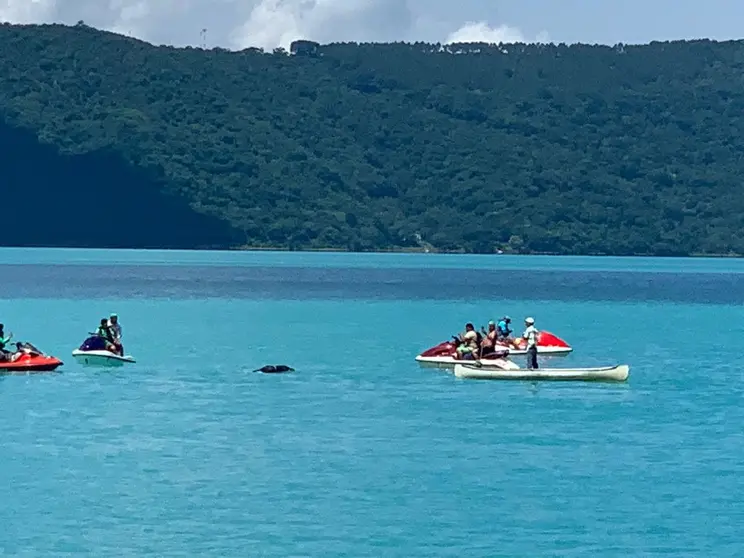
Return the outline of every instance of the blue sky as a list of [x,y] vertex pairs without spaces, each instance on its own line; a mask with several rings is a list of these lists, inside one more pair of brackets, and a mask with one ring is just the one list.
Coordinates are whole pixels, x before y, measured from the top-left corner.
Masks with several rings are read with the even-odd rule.
[[[555,42],[623,43],[645,43],[654,40],[665,40],[697,38],[708,38],[721,40],[744,37],[744,1],[728,0],[710,0],[705,2],[697,0],[522,0],[505,2],[489,2],[500,6],[499,13],[503,20],[522,30],[525,35],[532,36],[545,29]],[[485,0],[473,3],[486,4]]]
[[452,40],[575,42],[615,44],[704,37],[721,40],[744,37],[744,0],[513,0],[0,0],[0,21],[23,23],[57,22],[72,23],[82,19],[92,26],[138,37],[157,44],[198,45],[206,40],[207,45],[234,49],[255,46],[270,48],[286,45],[297,37],[323,41],[409,41],[446,42]]

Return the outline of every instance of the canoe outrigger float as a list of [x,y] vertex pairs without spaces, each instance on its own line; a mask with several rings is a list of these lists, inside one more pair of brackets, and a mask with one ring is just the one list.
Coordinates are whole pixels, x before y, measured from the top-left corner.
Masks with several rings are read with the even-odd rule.
[[611,382],[625,382],[629,376],[629,365],[619,365],[607,367],[583,368],[568,368],[564,369],[550,368],[535,369],[505,368],[483,363],[479,365],[475,363],[457,363],[454,368],[455,377],[473,379],[539,381],[578,381]]

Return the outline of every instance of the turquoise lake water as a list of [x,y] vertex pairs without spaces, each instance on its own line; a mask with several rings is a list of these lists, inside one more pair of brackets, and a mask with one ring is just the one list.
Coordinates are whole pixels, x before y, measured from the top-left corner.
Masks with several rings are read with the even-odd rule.
[[[744,261],[737,260],[59,250],[1,249],[0,254],[0,322],[20,340],[27,340],[66,361],[59,374],[0,376],[0,479],[2,486],[0,554],[16,556],[744,556],[744,397],[742,360]],[[576,352],[550,364],[588,366],[625,362],[632,366],[628,384],[475,382],[417,366],[414,355],[460,331],[467,320],[481,325],[506,313],[518,322],[526,315],[571,343]],[[81,368],[69,355],[103,316],[114,310],[120,314],[126,349],[139,363],[113,371]],[[253,368],[278,362],[295,366],[296,374],[256,375]]]

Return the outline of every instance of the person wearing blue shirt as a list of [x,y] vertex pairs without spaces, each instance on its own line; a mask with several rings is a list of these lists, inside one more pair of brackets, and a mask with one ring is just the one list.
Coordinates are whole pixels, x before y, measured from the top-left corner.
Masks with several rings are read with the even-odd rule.
[[498,322],[497,327],[499,338],[504,340],[508,340],[512,332],[509,326],[511,319],[509,316],[505,316]]

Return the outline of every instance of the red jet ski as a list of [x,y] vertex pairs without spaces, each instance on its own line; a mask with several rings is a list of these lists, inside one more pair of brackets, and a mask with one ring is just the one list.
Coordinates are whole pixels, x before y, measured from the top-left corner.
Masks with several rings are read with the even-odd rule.
[[55,370],[64,363],[55,357],[44,354],[31,344],[27,343],[21,345],[21,349],[13,353],[9,360],[0,361],[0,374],[22,373],[45,372],[50,372]]
[[[446,341],[428,349],[417,356],[416,360],[423,365],[444,368],[454,368],[455,364],[468,362],[467,360],[455,359],[457,343],[453,340]],[[542,331],[538,334],[537,349],[538,355],[545,356],[566,356],[573,350],[564,340],[549,332]],[[526,340],[517,337],[512,346],[497,344],[495,348],[495,352],[481,357],[482,361],[503,358],[506,353],[511,356],[526,355]]]

